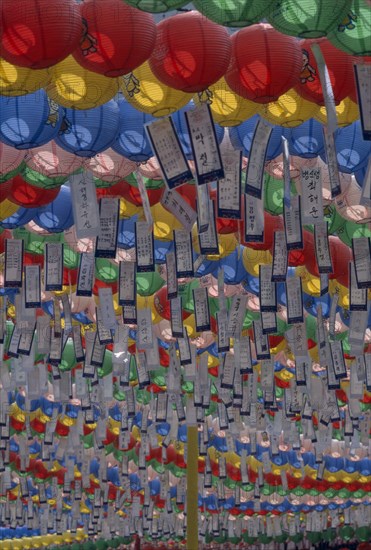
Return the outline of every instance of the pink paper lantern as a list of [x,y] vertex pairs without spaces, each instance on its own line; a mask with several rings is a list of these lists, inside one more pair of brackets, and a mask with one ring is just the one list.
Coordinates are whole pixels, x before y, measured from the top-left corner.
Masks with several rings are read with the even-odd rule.
[[0,142],[0,175],[4,175],[17,169],[23,160],[25,156],[25,151],[14,148],[4,143]]
[[111,183],[116,182],[126,177],[136,169],[136,162],[131,161],[109,148],[103,152],[96,155],[87,161],[86,167],[93,175],[102,180]]
[[42,146],[32,149],[27,152],[26,159],[26,163],[29,168],[48,177],[61,177],[68,176],[82,168],[84,164],[84,158],[75,155],[63,149],[53,141],[51,141]]

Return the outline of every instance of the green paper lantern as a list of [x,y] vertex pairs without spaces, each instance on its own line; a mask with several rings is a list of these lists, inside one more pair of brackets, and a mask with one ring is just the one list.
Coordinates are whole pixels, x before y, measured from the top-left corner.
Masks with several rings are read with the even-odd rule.
[[51,178],[44,175],[38,172],[33,170],[26,165],[25,164],[22,174],[22,178],[29,183],[35,186],[44,188],[45,189],[52,189],[60,186],[67,181],[68,177],[62,176]]
[[79,265],[80,255],[76,252],[66,244],[64,244],[64,250],[63,259],[64,267],[68,269],[77,269]]
[[97,258],[95,261],[95,274],[97,278],[107,284],[111,284],[117,282],[119,273],[119,268],[108,260],[103,258]]
[[195,0],[193,3],[197,10],[209,19],[221,25],[229,27],[245,27],[258,22],[266,16],[275,0],[251,0],[247,3],[246,0]]
[[156,270],[155,272],[143,273],[137,273],[136,278],[137,287],[137,291],[140,296],[151,296],[159,290],[165,285],[165,281]]
[[339,534],[341,538],[342,539],[346,541],[347,541],[353,538],[355,532],[353,528],[349,525],[343,525],[339,530]]
[[320,542],[322,538],[322,532],[316,532],[312,531],[314,532],[307,532],[307,538],[312,544],[316,544]]
[[364,526],[357,528],[355,532],[357,539],[362,542],[366,542],[370,541],[371,537],[371,528],[367,526]]
[[126,3],[140,10],[152,13],[160,13],[165,12],[179,8],[188,3],[183,0],[125,0],[125,4]]
[[292,36],[306,38],[316,38],[325,36],[331,31],[336,28],[341,21],[345,18],[350,8],[351,0],[276,0],[268,16],[268,20],[272,25],[276,29],[282,33]]
[[343,20],[328,34],[328,38],[333,44],[337,48],[355,56],[371,56],[371,9],[365,0],[353,0],[349,9]]

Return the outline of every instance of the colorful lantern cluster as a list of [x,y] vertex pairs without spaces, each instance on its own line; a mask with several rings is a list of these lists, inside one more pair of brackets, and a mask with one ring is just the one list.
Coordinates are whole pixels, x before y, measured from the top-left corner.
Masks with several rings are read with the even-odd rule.
[[[276,545],[366,548],[371,536],[369,517],[371,482],[370,436],[371,432],[371,196],[371,130],[365,109],[369,71],[371,8],[365,0],[227,0],[195,1],[191,12],[181,0],[53,0],[2,0],[0,40],[0,548],[87,548],[131,547],[196,549],[199,542],[211,547],[272,548]],[[151,16],[173,10],[180,13],[169,16]]]

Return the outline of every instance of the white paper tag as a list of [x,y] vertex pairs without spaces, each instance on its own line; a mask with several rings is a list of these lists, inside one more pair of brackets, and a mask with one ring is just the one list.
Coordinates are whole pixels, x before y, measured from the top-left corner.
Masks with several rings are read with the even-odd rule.
[[76,363],[83,362],[85,358],[84,349],[83,351],[81,332],[80,325],[74,325],[72,329],[72,333],[74,349],[76,359]]
[[99,210],[95,186],[92,173],[88,172],[84,172],[81,174],[70,175],[69,179],[72,197],[72,203],[75,227],[77,238],[81,239],[91,237],[97,237],[100,231]]
[[319,44],[311,44],[311,48],[317,63],[318,70],[323,94],[327,118],[327,128],[330,133],[334,133],[337,129],[337,118],[334,95],[330,78],[327,66]]
[[24,243],[23,239],[5,239],[5,270],[4,287],[9,287],[22,288],[23,261],[23,257]]
[[284,211],[285,231],[287,247],[288,250],[301,249],[303,245],[302,234],[302,228],[300,199],[300,195],[298,195],[291,198],[290,207],[284,207]]
[[172,251],[166,254],[166,266],[167,288],[167,296],[168,300],[172,299],[177,297],[178,293],[178,283],[176,271],[176,262],[175,253],[176,252]]
[[369,207],[371,207],[371,157],[370,157],[365,175],[363,184],[361,197],[360,202],[361,205],[365,205]]
[[315,224],[314,229],[315,250],[316,254],[316,259],[318,270],[320,274],[325,273],[332,273],[333,271],[332,262],[329,245],[328,236],[328,229],[327,222],[323,221]]
[[264,311],[266,312],[261,312],[261,319],[263,334],[273,334],[277,332],[277,316],[275,312],[273,311]]
[[302,287],[301,278],[296,276],[292,277],[289,277],[286,281],[287,312],[288,320],[289,324],[299,323],[303,322],[303,314],[302,291]]
[[242,160],[242,151],[238,150],[232,150],[230,151],[225,151],[222,156],[225,174],[224,178],[218,180],[217,186],[218,208],[218,218],[235,219],[241,219],[241,182]]
[[76,295],[79,296],[92,296],[92,291],[94,284],[95,260],[94,253],[82,253],[80,257]]
[[352,245],[356,276],[358,288],[371,288],[371,241],[369,237],[359,237],[352,239]]
[[58,291],[62,290],[63,282],[63,243],[46,243],[45,248],[45,291]]
[[207,103],[202,103],[193,110],[185,111],[185,116],[192,148],[195,163],[197,183],[200,185],[205,183],[214,181],[220,178],[224,178],[224,171],[218,143],[210,108]]
[[264,170],[266,155],[268,144],[273,128],[265,119],[260,118],[256,126],[252,142],[247,169],[246,183],[245,188],[245,193],[260,199],[262,198],[262,190],[264,178]]
[[[201,254],[205,255],[210,254],[219,254],[218,237],[216,226],[214,207],[214,202],[209,199],[207,207],[209,210],[209,221],[207,229],[203,232],[199,232],[199,242]],[[204,188],[204,186],[200,188]]]
[[134,306],[123,306],[123,320],[124,324],[126,324],[131,325],[131,324],[135,325],[137,322],[137,310],[136,305],[132,305]]
[[162,196],[161,201],[162,206],[176,217],[176,218],[183,226],[186,231],[190,232],[194,225],[197,220],[197,212],[185,201],[181,195],[175,191],[165,189]]
[[188,181],[192,180],[193,177],[175,129],[174,124],[170,116],[166,116],[145,125],[145,128],[155,154],[161,168],[162,173],[167,184],[170,189],[183,184]]
[[193,295],[195,312],[196,328],[197,332],[207,331],[210,330],[210,316],[208,298],[208,293],[206,288],[200,287],[193,290]]
[[135,305],[136,301],[136,266],[135,262],[131,262],[121,261],[119,265],[119,305]]
[[354,262],[349,262],[349,307],[350,311],[367,311],[367,288],[358,288],[357,280]]
[[314,225],[323,221],[322,183],[321,170],[320,168],[301,168],[301,187],[302,191],[301,196],[302,220],[302,224]]
[[346,366],[345,364],[343,350],[342,341],[335,341],[330,343],[331,355],[332,356],[333,364],[334,369],[336,378],[339,379],[346,378],[347,376]]
[[177,278],[185,278],[194,276],[193,265],[193,255],[192,238],[191,234],[184,230],[175,230],[174,235],[176,263]]
[[114,330],[117,324],[116,317],[114,309],[113,302],[112,287],[101,287],[98,291],[100,308],[102,316],[102,320],[104,327],[108,330]]
[[217,345],[218,343],[218,353],[229,351],[230,347],[230,339],[227,335],[227,330],[228,316],[227,311],[223,310],[217,312],[217,325],[218,333],[217,331],[218,340]]
[[154,241],[152,228],[145,222],[136,221],[135,226],[136,257],[137,273],[148,272],[154,272]]
[[181,295],[170,300],[171,325],[172,332],[172,336],[176,338],[182,338],[184,329],[183,325],[182,304],[182,300]]
[[148,196],[146,188],[143,179],[142,175],[139,170],[136,170],[135,175],[138,186],[138,190],[139,190],[142,203],[143,210],[145,215],[146,222],[151,226],[153,225],[153,218]]
[[356,79],[358,102],[363,133],[364,140],[371,140],[371,65],[366,63],[363,64],[358,64],[354,65]]
[[270,349],[268,335],[263,333],[263,329],[261,321],[253,321],[254,336],[254,340],[256,351],[257,360],[270,359]]
[[25,272],[25,308],[37,308],[41,307],[41,270],[39,265],[26,265],[24,270]]
[[180,360],[180,364],[183,365],[188,365],[192,363],[192,360],[190,344],[188,335],[187,331],[185,327],[183,327],[183,337],[177,339],[179,351]]
[[274,246],[273,257],[272,274],[271,279],[275,282],[285,281],[287,276],[288,256],[287,249],[285,231],[275,231],[274,236]]
[[245,317],[247,300],[247,295],[239,295],[237,294],[233,296],[228,318],[227,335],[232,338],[236,338],[239,337],[242,330],[243,321]]
[[264,242],[264,213],[263,204],[263,200],[250,195],[245,195],[245,217],[244,221],[245,231],[245,242]]
[[276,284],[272,280],[272,266],[269,264],[261,264],[259,267],[259,289],[260,311],[265,312],[277,311],[277,301]]
[[328,131],[324,128],[325,151],[331,191],[331,195],[332,199],[333,199],[341,194],[341,186],[340,181],[338,164],[335,144],[334,135],[332,132]]
[[154,339],[152,323],[152,313],[150,308],[145,308],[143,309],[139,309],[137,313],[137,345],[139,349],[151,349],[154,345]]
[[120,205],[120,199],[109,197],[110,198],[103,197],[100,201],[100,208],[99,212],[100,220],[100,231],[96,241],[95,257],[110,258],[114,259],[116,257],[118,229]]

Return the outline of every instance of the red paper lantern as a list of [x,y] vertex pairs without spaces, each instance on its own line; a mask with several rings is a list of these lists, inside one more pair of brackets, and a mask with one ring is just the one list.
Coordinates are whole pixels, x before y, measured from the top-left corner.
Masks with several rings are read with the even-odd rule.
[[21,0],[2,0],[2,18],[1,57],[15,65],[40,69],[52,66],[67,57],[77,48],[82,35],[82,22],[77,3],[73,0]]
[[233,91],[245,98],[258,103],[268,103],[274,101],[280,96],[296,85],[299,77],[302,62],[300,48],[295,38],[281,34],[268,24],[257,24],[250,27],[244,28],[235,33],[231,38],[232,46],[232,56],[230,65],[225,77],[228,84]]
[[117,77],[128,73],[146,61],[152,53],[156,37],[156,26],[152,16],[136,9],[119,0],[87,0],[80,4],[80,11],[84,27],[83,36],[78,47],[73,54],[78,63],[87,69],[109,77]]
[[157,36],[155,48],[149,60],[151,69],[157,78],[165,84],[173,88],[187,92],[199,92],[216,82],[225,74],[230,61],[231,45],[228,30],[210,21],[196,11],[191,11],[162,20],[157,26]]
[[9,199],[14,203],[26,208],[34,208],[46,205],[52,202],[57,196],[60,190],[60,187],[56,187],[51,189],[47,189],[40,187],[34,186],[25,181],[20,175],[13,177],[12,186],[9,193]]
[[354,97],[355,89],[355,82],[353,70],[352,59],[349,55],[336,48],[326,38],[314,40],[304,40],[299,43],[302,51],[302,65],[299,80],[296,85],[296,89],[301,96],[306,99],[319,105],[324,105],[324,98],[317,65],[311,46],[314,44],[319,44],[327,66],[336,104],[340,103],[344,99],[350,95]]

